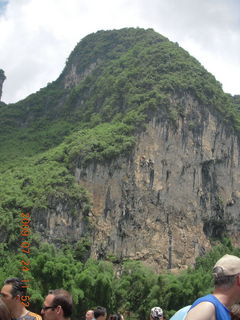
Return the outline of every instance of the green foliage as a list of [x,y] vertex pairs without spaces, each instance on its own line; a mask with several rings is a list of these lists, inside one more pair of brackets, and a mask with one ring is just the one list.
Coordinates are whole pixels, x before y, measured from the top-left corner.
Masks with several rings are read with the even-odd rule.
[[83,238],[79,241],[78,241],[75,247],[74,254],[74,258],[77,260],[85,262],[89,257],[90,255],[91,244],[90,240],[86,238]]
[[240,111],[240,95],[236,95],[234,96],[233,97],[233,103],[235,107],[238,112]]
[[146,301],[150,291],[152,287],[156,281],[156,275],[149,269],[145,267],[139,262],[131,261],[123,263],[123,265],[121,278],[118,282],[116,288],[116,300],[123,310],[130,311],[137,314],[142,319],[146,319],[149,311],[146,307]]
[[78,159],[78,165],[85,166],[94,160],[99,161],[110,160],[122,154],[126,153],[130,151],[134,145],[135,139],[131,134],[133,130],[133,126],[120,123],[116,123],[112,124],[104,123],[92,129],[88,129],[79,131],[71,136],[66,140],[66,149],[68,156],[68,163],[70,164],[74,162]]
[[157,305],[162,307],[167,318],[184,306],[192,303],[195,299],[212,291],[211,278],[211,271],[216,261],[226,253],[240,255],[240,248],[234,248],[228,239],[224,239],[223,243],[214,246],[210,252],[198,259],[194,268],[189,268],[177,274],[166,273],[158,274],[138,261],[127,261],[120,265],[109,262],[90,259],[80,261],[79,257],[89,243],[86,238],[81,240],[76,246],[67,246],[62,249],[57,249],[52,245],[46,243],[31,245],[31,253],[29,271],[22,271],[21,260],[27,257],[19,251],[14,254],[2,243],[0,247],[0,252],[2,259],[2,263],[0,267],[0,279],[2,283],[7,277],[16,276],[30,280],[31,310],[39,311],[44,298],[50,288],[64,288],[72,293],[75,303],[74,320],[84,315],[86,309],[93,308],[98,305],[105,306],[109,313],[118,311],[126,314],[130,313],[138,319],[146,319],[151,308]]

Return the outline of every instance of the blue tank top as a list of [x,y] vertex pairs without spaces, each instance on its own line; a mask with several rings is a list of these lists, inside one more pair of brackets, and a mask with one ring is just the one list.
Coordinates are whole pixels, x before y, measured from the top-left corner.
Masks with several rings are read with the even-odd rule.
[[230,311],[214,296],[215,295],[210,294],[208,295],[207,295],[198,299],[194,302],[189,310],[189,311],[197,305],[201,303],[202,302],[211,302],[215,307],[215,312],[216,320],[229,320],[231,319],[230,315]]

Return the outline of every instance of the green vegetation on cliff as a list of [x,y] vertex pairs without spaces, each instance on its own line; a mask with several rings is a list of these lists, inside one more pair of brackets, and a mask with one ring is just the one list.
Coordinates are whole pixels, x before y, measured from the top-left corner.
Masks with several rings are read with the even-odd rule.
[[86,129],[93,129],[98,125],[106,122],[131,124],[131,129],[142,130],[141,126],[154,116],[163,117],[175,121],[179,114],[184,115],[184,109],[180,102],[173,107],[170,99],[190,94],[200,103],[222,114],[222,119],[238,130],[240,118],[233,98],[223,92],[221,86],[210,73],[205,70],[197,60],[192,57],[175,43],[171,42],[151,29],[146,30],[129,28],[120,30],[108,31],[100,31],[84,38],[76,47],[71,54],[64,70],[58,79],[38,92],[15,104],[0,108],[1,160],[7,160],[34,155],[58,145],[74,132]]

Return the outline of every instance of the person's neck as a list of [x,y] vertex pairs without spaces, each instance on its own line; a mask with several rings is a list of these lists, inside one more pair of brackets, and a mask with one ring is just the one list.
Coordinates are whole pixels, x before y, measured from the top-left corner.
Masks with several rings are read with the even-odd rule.
[[28,313],[28,311],[22,304],[17,306],[16,307],[12,313],[11,311],[12,318],[16,319],[20,318],[24,316]]
[[228,308],[230,308],[236,301],[236,297],[235,293],[230,290],[232,289],[227,290],[215,289],[214,293],[213,294],[218,300]]
[[70,317],[66,318],[64,317],[60,317],[59,320],[71,320],[71,318]]

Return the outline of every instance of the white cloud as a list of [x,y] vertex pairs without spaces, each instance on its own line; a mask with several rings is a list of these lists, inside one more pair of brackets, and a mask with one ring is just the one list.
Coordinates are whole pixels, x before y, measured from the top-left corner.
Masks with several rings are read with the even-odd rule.
[[[224,91],[234,94],[240,94],[240,89],[239,85],[240,81],[240,4],[239,0],[203,0],[199,1],[189,0],[170,0],[166,1],[149,0],[149,6],[144,7],[142,14],[142,18],[146,20],[151,20],[154,25],[155,30],[168,36],[172,41],[176,41],[192,55],[198,59],[205,67],[210,72],[223,84]],[[145,0],[140,0],[143,5]]]
[[240,51],[239,0],[180,0],[134,0],[130,1],[122,0],[36,0],[10,0],[7,8],[0,16],[0,68],[4,69],[7,79],[4,84],[2,100],[6,102],[15,102],[36,91],[58,77],[64,66],[66,60],[76,44],[86,35],[99,30],[116,29],[124,27],[137,26],[146,28],[151,27],[171,40],[176,41],[200,61],[223,85],[224,90],[233,94],[240,93],[238,83],[240,83],[240,57],[238,53]]

